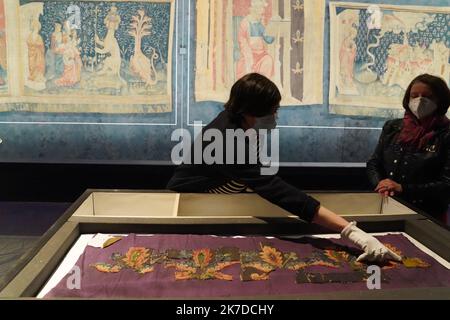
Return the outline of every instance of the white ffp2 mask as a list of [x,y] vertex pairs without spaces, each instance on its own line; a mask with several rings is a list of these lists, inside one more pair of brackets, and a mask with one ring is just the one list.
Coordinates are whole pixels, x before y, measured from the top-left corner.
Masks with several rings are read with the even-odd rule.
[[422,119],[432,114],[436,111],[437,107],[436,103],[430,99],[425,97],[418,97],[416,98],[410,99],[409,104],[409,108],[412,113],[419,119]]

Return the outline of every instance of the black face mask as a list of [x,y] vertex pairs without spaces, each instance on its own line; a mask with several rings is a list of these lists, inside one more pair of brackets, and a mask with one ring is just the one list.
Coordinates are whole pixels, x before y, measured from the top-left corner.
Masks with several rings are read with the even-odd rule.
[[257,117],[256,120],[255,124],[253,127],[255,130],[264,129],[270,130],[275,129],[276,125],[277,126],[275,114],[271,114],[263,117]]

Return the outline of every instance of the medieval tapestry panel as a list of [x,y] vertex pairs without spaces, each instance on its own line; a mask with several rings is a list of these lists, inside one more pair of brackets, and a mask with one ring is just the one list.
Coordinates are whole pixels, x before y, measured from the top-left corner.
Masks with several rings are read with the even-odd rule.
[[7,46],[6,33],[6,16],[5,9],[4,0],[0,0],[0,97],[8,93],[8,72],[7,53],[7,49],[6,44]]
[[322,83],[324,2],[312,0],[198,0],[196,4],[196,52],[195,75],[195,101],[227,101],[232,84],[244,75],[253,72],[260,73],[276,83],[282,94],[282,105],[322,104],[323,81]]
[[383,5],[373,5],[354,3],[330,2],[331,39],[330,66],[330,90],[329,95],[331,111],[337,113],[376,116],[389,109],[394,112],[403,110],[401,101],[409,83],[418,75],[428,73],[441,77],[450,84],[450,28],[450,13],[448,7],[430,7]]
[[17,75],[18,99],[22,104],[19,110],[42,112],[73,112],[130,113],[171,112],[172,42],[174,11],[173,0],[159,1],[144,0],[130,1],[43,1],[13,0],[9,5],[11,10],[17,7],[18,20],[15,45]]

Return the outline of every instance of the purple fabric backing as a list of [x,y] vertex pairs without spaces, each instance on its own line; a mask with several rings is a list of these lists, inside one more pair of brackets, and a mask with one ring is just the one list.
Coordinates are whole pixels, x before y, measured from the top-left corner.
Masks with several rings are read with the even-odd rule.
[[[67,286],[68,274],[45,297],[77,297],[92,298],[113,297],[117,298],[174,297],[225,297],[282,295],[299,294],[311,294],[340,291],[368,290],[366,282],[356,283],[296,284],[296,271],[283,269],[278,269],[271,273],[269,281],[240,281],[240,263],[226,268],[222,272],[233,276],[233,281],[215,280],[175,280],[175,271],[172,267],[167,269],[161,264],[157,264],[153,272],[142,275],[130,269],[124,269],[117,273],[102,273],[89,265],[100,262],[112,263],[111,254],[118,252],[124,255],[130,247],[143,247],[156,249],[160,251],[167,249],[192,249],[230,247],[237,247],[242,251],[259,250],[261,243],[269,243],[280,251],[297,253],[299,258],[308,258],[312,252],[332,243],[327,239],[319,239],[303,238],[303,240],[269,239],[262,237],[235,238],[198,235],[172,235],[138,236],[131,234],[106,249],[87,247],[76,263],[81,270],[81,289],[69,289]],[[381,242],[391,244],[402,251],[403,256],[420,258],[432,266],[425,268],[407,268],[402,265],[392,269],[382,270],[383,276],[389,277],[389,282],[381,285],[382,290],[400,288],[429,287],[450,287],[450,271],[415,246],[404,235],[386,235],[377,237]],[[334,269],[327,267],[315,266],[305,269],[309,272],[348,272],[352,270],[348,267]],[[344,244],[343,240],[333,239],[333,244]]]

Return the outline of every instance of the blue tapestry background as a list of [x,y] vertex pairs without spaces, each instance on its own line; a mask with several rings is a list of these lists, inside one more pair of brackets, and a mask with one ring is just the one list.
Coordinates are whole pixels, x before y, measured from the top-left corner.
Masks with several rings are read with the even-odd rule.
[[[166,164],[170,163],[170,151],[176,143],[169,140],[172,131],[177,128],[188,128],[192,130],[193,121],[210,122],[222,109],[222,104],[214,102],[194,102],[195,54],[195,1],[179,0],[175,3],[176,20],[174,27],[172,81],[172,112],[165,113],[117,115],[107,114],[43,114],[24,112],[8,112],[0,113],[0,162],[101,163],[137,163]],[[389,117],[364,117],[330,114],[328,105],[329,75],[330,28],[328,0],[326,0],[324,67],[324,105],[282,107],[279,117],[281,143],[280,150],[281,161],[286,165],[304,165],[313,163],[320,166],[361,166],[369,157],[375,146],[384,123]],[[395,34],[387,34],[376,52],[377,58],[373,70],[380,74],[384,72],[384,64],[387,46],[400,40]],[[449,6],[448,0],[383,0],[384,4],[409,5]],[[357,38],[358,48],[364,48],[368,30],[361,26]],[[116,3],[120,12],[126,12],[126,6],[139,6],[139,3]],[[46,28],[46,22],[41,32],[47,46],[50,29]],[[449,21],[442,15],[437,15],[435,23],[448,25]],[[367,58],[364,51],[358,50],[357,61],[362,64]],[[71,1],[52,1],[51,6],[62,8]],[[446,35],[430,33],[429,40]],[[98,27],[100,35],[104,35],[103,25],[99,22]],[[154,27],[162,31],[167,25],[161,24]],[[158,40],[147,37],[148,44]],[[109,10],[105,9],[102,14],[101,21]],[[83,10],[89,7],[90,2],[86,2]],[[379,3],[375,1],[361,1],[365,3]],[[124,33],[118,37],[127,37]],[[102,5],[109,7],[110,3]]]

